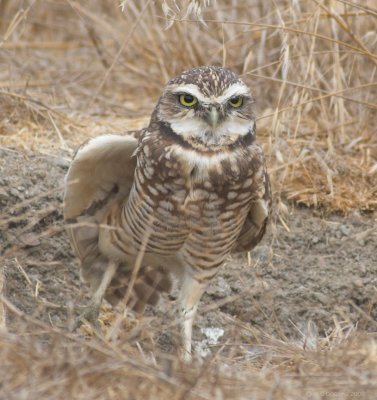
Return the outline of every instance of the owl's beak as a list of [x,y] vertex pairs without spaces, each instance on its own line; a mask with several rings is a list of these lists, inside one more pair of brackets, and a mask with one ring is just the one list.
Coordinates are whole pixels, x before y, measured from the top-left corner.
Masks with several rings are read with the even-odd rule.
[[206,117],[207,122],[211,125],[212,129],[213,129],[217,126],[219,119],[219,112],[217,108],[213,106],[208,109]]

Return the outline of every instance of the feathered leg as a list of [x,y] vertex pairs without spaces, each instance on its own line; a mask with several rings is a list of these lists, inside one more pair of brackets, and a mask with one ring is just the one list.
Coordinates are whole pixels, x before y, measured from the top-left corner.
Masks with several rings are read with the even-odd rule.
[[191,362],[192,334],[192,328],[198,305],[201,297],[207,285],[197,281],[195,278],[189,275],[185,275],[183,279],[182,286],[178,300],[180,309],[181,319],[181,343],[179,347],[179,355],[182,360],[186,362]]
[[119,264],[114,262],[110,261],[106,270],[103,275],[101,282],[97,289],[93,295],[89,304],[85,306],[83,311],[74,323],[73,330],[76,330],[85,320],[92,324],[95,328],[99,331],[100,326],[98,322],[98,318],[101,304],[104,297],[106,291],[114,275],[117,270]]

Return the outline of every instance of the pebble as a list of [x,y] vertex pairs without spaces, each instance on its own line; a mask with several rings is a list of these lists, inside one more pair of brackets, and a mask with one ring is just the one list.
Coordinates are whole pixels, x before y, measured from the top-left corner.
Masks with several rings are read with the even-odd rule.
[[7,202],[10,196],[9,195],[5,190],[0,188],[0,202],[5,202],[3,203]]
[[46,173],[41,171],[39,171],[35,173],[36,178],[41,179],[45,179],[46,177]]
[[66,159],[60,157],[56,157],[52,159],[52,164],[57,166],[65,170],[66,169],[68,169],[70,165],[70,161]]
[[355,278],[353,282],[356,287],[359,288],[363,287],[364,285],[362,279],[359,278]]
[[232,290],[231,288],[225,279],[221,277],[220,276],[217,280],[212,283],[206,291],[207,294],[217,298],[223,298],[231,295],[232,294]]
[[40,241],[38,236],[32,233],[26,233],[19,236],[19,240],[25,245],[30,246],[35,246],[40,245],[41,242]]
[[18,189],[14,188],[11,188],[9,191],[10,195],[19,199],[22,200],[24,199],[24,196],[20,193]]
[[360,274],[365,275],[367,273],[367,269],[365,265],[362,262],[360,265],[359,263],[359,268]]
[[347,225],[341,224],[339,228],[339,229],[343,236],[348,236],[350,232],[350,228]]

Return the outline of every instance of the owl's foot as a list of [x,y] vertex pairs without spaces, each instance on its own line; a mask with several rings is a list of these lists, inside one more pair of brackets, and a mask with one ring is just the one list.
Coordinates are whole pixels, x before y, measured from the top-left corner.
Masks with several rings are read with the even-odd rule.
[[181,316],[180,326],[181,330],[181,341],[178,347],[178,352],[179,358],[184,362],[189,364],[192,360],[192,327],[198,304],[203,293],[207,285],[197,280],[188,274],[183,277],[181,290],[179,294],[179,312]]
[[89,304],[83,307],[81,312],[74,322],[72,329],[72,331],[76,331],[84,322],[88,322],[93,328],[96,333],[100,333],[101,332],[101,328],[100,324],[98,320],[100,308],[100,304],[94,303],[95,302],[90,302]]
[[178,356],[181,361],[186,364],[190,364],[192,361],[192,356],[191,351],[188,350],[182,346],[179,346],[178,349]]
[[84,321],[88,321],[92,326],[97,334],[101,334],[101,328],[98,320],[100,309],[104,295],[119,265],[115,262],[110,261],[106,270],[103,275],[102,279],[89,304],[83,307],[83,310],[79,317],[76,319],[73,325],[73,330],[77,330],[81,326]]

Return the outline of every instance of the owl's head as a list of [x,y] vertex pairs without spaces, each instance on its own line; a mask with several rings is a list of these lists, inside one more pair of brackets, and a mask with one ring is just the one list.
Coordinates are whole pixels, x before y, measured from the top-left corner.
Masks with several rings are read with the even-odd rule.
[[244,83],[236,74],[227,69],[211,66],[189,69],[167,83],[156,109],[155,118],[169,127],[172,133],[192,147],[200,151],[217,150],[232,145],[244,137],[254,135],[255,127],[255,117],[253,111],[253,98],[248,87]]

